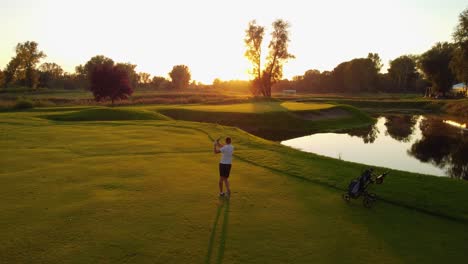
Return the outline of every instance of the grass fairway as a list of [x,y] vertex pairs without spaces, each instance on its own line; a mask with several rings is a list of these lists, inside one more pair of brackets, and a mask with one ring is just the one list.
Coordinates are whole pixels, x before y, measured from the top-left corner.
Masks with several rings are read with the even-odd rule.
[[[376,192],[389,202],[380,201],[369,211],[356,199],[348,206],[341,198],[341,189],[365,166],[299,152],[253,136],[238,129],[211,124],[168,120],[151,120],[87,121],[58,121],[42,118],[52,113],[56,116],[84,116],[72,109],[38,109],[33,111],[0,113],[0,239],[0,263],[372,263],[465,263],[468,241],[468,183],[393,171],[386,181]],[[219,157],[212,154],[212,139],[229,134],[236,148],[231,181],[234,192],[230,200],[217,199],[217,165]]]

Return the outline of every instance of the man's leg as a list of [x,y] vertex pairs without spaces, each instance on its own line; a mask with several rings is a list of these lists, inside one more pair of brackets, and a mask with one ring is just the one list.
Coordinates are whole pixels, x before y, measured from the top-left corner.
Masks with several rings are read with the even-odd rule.
[[219,180],[219,186],[220,194],[223,193],[223,178],[225,177],[220,177]]
[[230,185],[229,182],[228,177],[222,177],[226,186],[227,193],[229,194],[231,193],[230,189]]

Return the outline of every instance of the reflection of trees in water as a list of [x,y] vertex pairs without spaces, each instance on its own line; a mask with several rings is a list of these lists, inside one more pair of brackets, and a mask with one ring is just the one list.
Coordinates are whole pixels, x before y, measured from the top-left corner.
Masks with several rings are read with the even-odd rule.
[[362,138],[365,144],[366,143],[373,143],[377,137],[379,131],[375,124],[363,128],[353,129],[346,132],[348,134],[352,136],[356,136]]
[[414,143],[408,153],[423,162],[429,162],[441,168],[446,168],[450,177],[468,180],[468,135],[464,134],[457,128],[452,127],[445,124],[440,119],[432,118],[427,118],[421,121],[420,128],[422,132],[422,138]]
[[408,142],[410,141],[411,137],[410,137],[413,133],[415,126],[417,122],[417,116],[403,115],[393,115],[388,117],[387,115],[385,125],[387,129],[386,135],[388,135],[393,138],[399,141]]
[[468,140],[465,136],[463,141],[458,144],[454,152],[452,153],[451,158],[451,166],[448,171],[452,177],[461,179],[468,180]]

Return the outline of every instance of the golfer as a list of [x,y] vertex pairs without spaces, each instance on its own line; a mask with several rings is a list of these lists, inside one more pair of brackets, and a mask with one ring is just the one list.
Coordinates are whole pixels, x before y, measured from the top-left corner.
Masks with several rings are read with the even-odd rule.
[[[231,137],[226,137],[225,141],[225,145],[219,143],[219,139],[215,141],[214,146],[214,154],[222,153],[221,160],[219,164],[219,172],[220,176],[219,183],[220,196],[224,196],[226,194],[228,197],[231,193],[229,182],[228,180],[230,173],[232,162],[232,156],[234,148],[231,144]],[[223,192],[223,182],[226,187],[226,193]]]

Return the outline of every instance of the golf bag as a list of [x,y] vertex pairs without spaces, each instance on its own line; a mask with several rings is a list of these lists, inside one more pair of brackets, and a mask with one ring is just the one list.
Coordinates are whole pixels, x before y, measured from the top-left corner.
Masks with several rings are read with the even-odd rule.
[[366,207],[371,207],[373,202],[377,200],[376,194],[367,191],[369,185],[374,183],[379,184],[383,183],[383,181],[388,172],[386,172],[380,175],[376,176],[373,175],[373,169],[369,168],[364,171],[359,177],[351,181],[348,187],[347,192],[343,194],[343,198],[346,202],[350,202],[351,198],[356,199],[363,195],[363,205]]
[[360,195],[367,184],[371,181],[372,169],[366,169],[361,175],[359,178],[352,180],[348,187],[348,195],[352,198],[356,198]]

